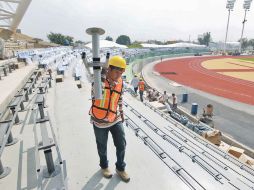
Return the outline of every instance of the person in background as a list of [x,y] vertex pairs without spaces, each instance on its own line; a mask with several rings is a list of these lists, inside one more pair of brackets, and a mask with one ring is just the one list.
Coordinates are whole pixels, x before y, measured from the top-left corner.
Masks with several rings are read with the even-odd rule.
[[158,92],[154,89],[153,88],[151,99],[151,101],[156,101],[158,97]]
[[152,89],[151,88],[147,90],[147,94],[146,98],[147,98],[149,102],[151,102],[152,94]]
[[141,77],[140,80],[138,84],[138,86],[140,97],[141,102],[143,102],[143,96],[145,88],[145,83],[142,79]]
[[137,93],[139,81],[139,79],[137,75],[135,75],[131,82],[132,87],[133,86],[135,93],[136,95]]
[[212,104],[208,104],[206,107],[206,108],[207,109],[203,108],[203,113],[200,119],[200,121],[205,123],[209,125],[210,127],[214,128],[214,124],[213,117],[214,113],[213,115],[213,106]]
[[175,94],[176,93],[172,93],[172,109],[174,112],[177,108],[177,98]]
[[163,95],[161,95],[160,99],[159,97],[159,102],[163,104],[165,104],[168,100],[169,96],[168,96],[166,91],[164,91]]

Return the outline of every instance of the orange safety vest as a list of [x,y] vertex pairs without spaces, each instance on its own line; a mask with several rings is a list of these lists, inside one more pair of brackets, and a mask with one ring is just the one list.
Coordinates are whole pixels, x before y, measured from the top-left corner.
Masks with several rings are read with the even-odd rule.
[[103,97],[100,101],[100,99],[96,99],[92,101],[92,106],[90,110],[90,115],[96,119],[105,122],[110,122],[108,123],[114,122],[117,116],[117,112],[118,102],[120,97],[122,93],[123,84],[123,80],[120,78],[114,89],[111,89],[109,84],[108,80],[105,80],[104,84],[103,93]]
[[144,81],[140,81],[138,85],[139,87],[139,91],[144,91],[145,89],[145,85]]

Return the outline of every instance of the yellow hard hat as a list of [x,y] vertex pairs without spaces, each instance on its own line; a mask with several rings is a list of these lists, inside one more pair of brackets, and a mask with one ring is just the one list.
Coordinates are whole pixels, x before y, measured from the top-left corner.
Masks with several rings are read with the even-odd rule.
[[112,56],[109,60],[109,65],[110,65],[124,69],[126,69],[126,63],[125,59],[120,56]]

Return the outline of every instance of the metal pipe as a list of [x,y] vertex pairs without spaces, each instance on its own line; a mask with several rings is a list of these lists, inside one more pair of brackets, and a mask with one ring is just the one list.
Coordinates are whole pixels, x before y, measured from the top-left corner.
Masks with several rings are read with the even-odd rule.
[[22,100],[20,104],[21,111],[24,111],[25,110],[23,100]]
[[7,76],[7,71],[5,66],[4,65],[3,72],[4,70],[4,75]]
[[100,49],[99,42],[99,34],[98,33],[94,33],[93,35],[92,33],[92,48],[93,58],[99,58],[100,57],[99,54],[99,47]]
[[28,90],[25,90],[25,101],[29,101]]
[[246,8],[245,10],[244,19],[242,23],[243,23],[243,25],[241,34],[240,43],[239,52],[242,53],[242,41],[243,35],[245,24],[245,23],[247,20],[246,19],[246,15],[248,10]]
[[13,136],[11,131],[8,137],[7,144],[9,144],[13,142]]
[[108,67],[108,62],[110,57],[110,53],[108,52],[107,51],[106,58],[106,67]]
[[[11,109],[13,116],[14,117],[15,117],[15,124],[19,123],[20,121],[18,115],[18,114],[15,114],[16,110],[15,111],[15,107],[11,108]],[[16,115],[16,117],[14,116]]]
[[55,170],[55,168],[53,158],[51,149],[47,149],[49,150],[45,150],[44,153],[46,161],[47,169],[49,174],[52,174]]
[[42,120],[43,118],[44,120],[45,116],[43,106],[43,104],[38,104],[40,115]]
[[1,159],[0,160],[0,175],[3,174],[4,170],[4,168],[2,164]]
[[231,11],[232,10],[228,9],[228,17],[227,24],[226,33],[224,47],[224,53],[226,53],[226,46],[228,34],[228,30],[229,26],[230,16]]
[[92,46],[93,60],[94,82],[94,98],[97,99],[102,99],[102,92],[101,75],[101,66],[98,66],[98,63],[100,63],[99,48],[100,47],[99,40],[99,36],[105,33],[105,32],[103,29],[99,28],[89,28],[86,30],[87,34],[92,35]]

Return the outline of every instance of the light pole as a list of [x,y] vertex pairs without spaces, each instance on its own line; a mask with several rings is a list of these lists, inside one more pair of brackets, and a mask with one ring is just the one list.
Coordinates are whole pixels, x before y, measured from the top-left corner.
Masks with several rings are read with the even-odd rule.
[[247,11],[251,10],[250,9],[251,4],[252,0],[244,0],[244,2],[243,7],[245,11],[244,18],[243,22],[242,23],[243,25],[241,35],[240,42],[239,53],[242,53],[242,41],[243,35],[245,24],[246,21],[247,23],[246,16]]
[[228,18],[227,22],[226,33],[224,45],[224,55],[226,52],[226,46],[228,34],[229,23],[230,19],[230,14],[232,10],[233,12],[234,5],[236,0],[227,0],[227,4],[226,7],[228,10]]

